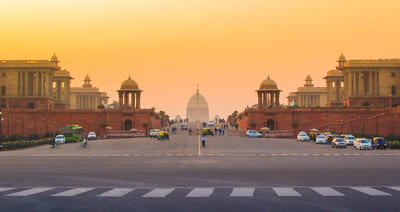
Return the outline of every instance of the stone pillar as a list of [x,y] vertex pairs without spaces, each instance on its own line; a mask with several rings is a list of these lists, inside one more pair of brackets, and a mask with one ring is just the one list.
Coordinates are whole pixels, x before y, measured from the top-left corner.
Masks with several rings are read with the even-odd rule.
[[141,93],[139,92],[137,92],[136,99],[136,103],[137,101],[136,105],[136,109],[140,109],[140,99]]
[[267,106],[267,97],[268,93],[264,91],[263,94],[263,108],[266,108]]
[[132,109],[133,109],[137,108],[135,106],[136,103],[135,100],[136,96],[135,98],[135,92],[132,92],[131,95],[131,105]]
[[123,104],[123,96],[122,92],[119,92],[119,108],[121,108]]
[[379,79],[379,71],[376,71],[376,95],[379,96],[380,94],[380,87],[379,84],[380,86]]
[[258,99],[258,108],[261,109],[262,107],[262,94],[259,90],[257,93]]
[[276,101],[278,108],[280,106],[280,102],[279,98],[280,94],[278,91],[276,94]]
[[271,94],[271,106],[274,106],[275,104],[275,97],[276,99],[275,94],[274,92],[269,93]]
[[129,93],[125,92],[124,95],[124,105],[127,106],[129,105]]

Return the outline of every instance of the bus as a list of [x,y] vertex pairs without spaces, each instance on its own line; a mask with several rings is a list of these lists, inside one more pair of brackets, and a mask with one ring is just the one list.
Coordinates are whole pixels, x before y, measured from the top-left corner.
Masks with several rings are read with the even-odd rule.
[[65,141],[68,142],[75,142],[82,141],[84,137],[84,128],[79,125],[68,125],[63,129],[61,130],[61,134],[65,136]]

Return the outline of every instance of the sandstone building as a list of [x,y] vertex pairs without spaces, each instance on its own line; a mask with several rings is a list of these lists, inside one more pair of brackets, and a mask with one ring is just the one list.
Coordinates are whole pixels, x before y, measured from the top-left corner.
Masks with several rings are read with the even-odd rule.
[[108,98],[109,98],[105,92],[100,92],[99,88],[95,87],[91,84],[91,80],[89,76],[87,74],[84,80],[83,79],[84,83],[81,87],[71,87],[70,95],[70,99],[71,109],[96,109],[101,105],[107,106],[108,102]]
[[325,107],[327,103],[327,89],[324,87],[314,87],[313,81],[310,75],[308,75],[305,80],[306,83],[305,83],[304,87],[299,87],[296,92],[290,92],[288,97],[288,101],[289,105],[293,106],[296,105],[300,107]]

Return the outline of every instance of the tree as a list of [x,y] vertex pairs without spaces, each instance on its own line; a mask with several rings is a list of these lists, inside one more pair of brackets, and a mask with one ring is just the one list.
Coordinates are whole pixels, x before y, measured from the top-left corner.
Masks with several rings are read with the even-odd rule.
[[105,106],[103,104],[99,104],[97,107],[97,109],[105,109]]

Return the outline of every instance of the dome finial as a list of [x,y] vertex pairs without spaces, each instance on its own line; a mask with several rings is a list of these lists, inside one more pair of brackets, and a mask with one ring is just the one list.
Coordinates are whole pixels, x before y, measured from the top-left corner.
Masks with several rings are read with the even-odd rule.
[[270,75],[268,73],[268,78],[266,79],[270,79]]

